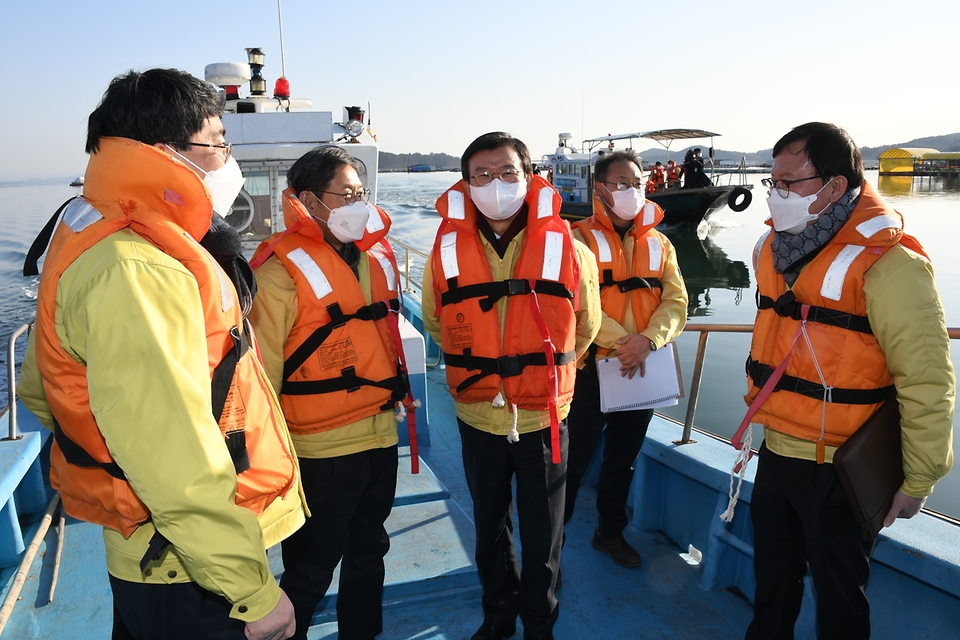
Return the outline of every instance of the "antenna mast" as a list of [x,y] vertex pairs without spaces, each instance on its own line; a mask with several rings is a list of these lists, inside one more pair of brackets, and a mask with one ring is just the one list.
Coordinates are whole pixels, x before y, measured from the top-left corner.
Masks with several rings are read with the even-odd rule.
[[285,62],[283,40],[282,22],[281,5],[281,0],[277,0],[278,4],[278,13],[279,29],[280,39],[281,57],[282,75],[286,78],[285,67]]

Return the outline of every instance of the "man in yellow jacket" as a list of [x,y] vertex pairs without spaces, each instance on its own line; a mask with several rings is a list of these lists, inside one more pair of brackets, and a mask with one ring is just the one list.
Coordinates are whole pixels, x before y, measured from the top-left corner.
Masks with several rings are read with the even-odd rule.
[[831,124],[812,122],[794,128],[776,143],[771,177],[766,180],[771,229],[759,240],[754,256],[759,306],[747,368],[749,419],[765,427],[750,510],[755,532],[756,613],[746,635],[748,639],[791,638],[803,595],[804,576],[809,566],[817,592],[817,627],[822,638],[865,639],[870,636],[870,610],[864,591],[875,539],[865,539],[832,466],[834,453],[884,401],[895,397],[899,406],[904,479],[883,524],[915,516],[938,480],[950,470],[953,461],[952,436],[956,380],[951,362],[943,308],[935,284],[931,265],[918,241],[903,233],[903,217],[888,206],[865,179],[859,148],[844,130]]
[[[559,608],[554,592],[560,557],[566,460],[566,419],[573,390],[576,359],[585,352],[599,328],[600,314],[596,265],[585,246],[573,239],[566,222],[559,218],[560,195],[542,177],[533,175],[529,152],[523,142],[501,131],[482,135],[469,145],[462,157],[462,178],[436,202],[443,221],[424,273],[423,315],[425,328],[442,347],[449,389],[454,398],[462,443],[464,470],[473,503],[477,537],[476,557],[483,593],[484,621],[472,640],[500,640],[515,635],[518,614],[527,639],[552,639]],[[516,477],[523,560],[522,574],[514,551],[511,483]]]
[[607,357],[619,357],[622,376],[645,375],[645,362],[651,353],[675,339],[682,331],[686,321],[688,297],[678,264],[676,251],[666,236],[654,229],[663,219],[663,209],[644,198],[641,159],[633,150],[619,150],[605,155],[596,162],[593,216],[574,225],[574,237],[590,247],[601,275],[600,290],[603,310],[601,328],[579,371],[569,418],[570,445],[564,523],[571,519],[582,477],[593,457],[602,432],[605,436],[596,501],[599,518],[591,546],[607,554],[620,566],[638,567],[642,558],[621,534],[628,523],[626,505],[635,462],[653,414],[652,408],[602,414],[600,407],[600,391],[596,360]]
[[362,165],[339,146],[326,146],[310,150],[289,169],[283,198],[286,230],[263,241],[253,260],[259,291],[251,314],[268,376],[279,393],[301,465],[305,495],[313,514],[304,527],[282,543],[284,572],[281,583],[296,608],[297,638],[304,639],[316,608],[328,589],[336,566],[341,565],[337,603],[339,637],[345,640],[369,640],[382,632],[382,593],[385,574],[384,559],[390,545],[384,523],[391,511],[396,489],[398,462],[397,408],[408,383],[400,368],[395,333],[399,303],[399,273],[385,237],[391,225],[386,213],[366,201],[367,194],[358,172]]
[[263,371],[245,319],[255,288],[235,231],[221,220],[243,183],[221,125],[222,99],[210,85],[177,70],[155,69],[116,77],[89,119],[85,195],[66,206],[47,253],[38,298],[38,320],[25,357],[19,390],[25,403],[56,435],[51,456],[51,479],[68,513],[102,524],[114,604],[114,638],[175,639],[192,637],[248,639],[287,638],[294,632],[293,608],[271,573],[264,550],[296,530],[304,521],[296,462],[280,407]]

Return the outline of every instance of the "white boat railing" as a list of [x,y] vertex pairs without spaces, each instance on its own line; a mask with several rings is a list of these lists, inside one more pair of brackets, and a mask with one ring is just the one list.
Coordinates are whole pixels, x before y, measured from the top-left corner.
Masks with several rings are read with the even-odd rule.
[[404,277],[405,284],[403,291],[416,294],[422,291],[422,281],[416,281],[411,276],[411,256],[421,259],[424,265],[429,257],[427,253],[415,248],[396,238],[389,236],[387,238],[394,250],[396,255],[398,247],[403,249],[404,255],[400,265],[401,271]]
[[22,325],[11,334],[8,340],[7,358],[8,402],[7,406],[0,410],[0,419],[9,412],[9,416],[8,420],[9,424],[8,436],[1,440],[17,440],[22,437],[17,433],[16,410],[16,376],[15,347],[17,339],[26,332],[29,337],[29,332],[33,324],[32,320],[30,323]]

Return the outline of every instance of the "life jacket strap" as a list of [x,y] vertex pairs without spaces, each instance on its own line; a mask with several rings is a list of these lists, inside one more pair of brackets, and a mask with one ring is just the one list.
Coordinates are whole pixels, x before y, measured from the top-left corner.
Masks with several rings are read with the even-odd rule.
[[501,298],[519,295],[526,295],[533,292],[573,300],[575,295],[562,284],[558,282],[537,279],[531,287],[531,281],[523,279],[508,279],[499,281],[480,283],[460,287],[457,282],[457,278],[447,279],[448,291],[441,294],[441,305],[447,305],[461,302],[473,298],[482,298],[479,302],[481,310],[485,312],[490,311]]
[[37,276],[39,273],[38,259],[46,252],[60,216],[65,207],[78,197],[78,196],[69,199],[62,204],[48,221],[34,240],[26,255],[22,272],[24,277]]
[[283,392],[287,393],[288,380],[300,367],[323,343],[330,335],[334,329],[344,326],[349,320],[375,321],[385,318],[391,311],[400,312],[400,302],[397,297],[386,301],[375,302],[361,307],[353,314],[344,314],[337,302],[326,307],[331,321],[317,328],[287,359],[284,363],[283,380]]
[[601,290],[606,287],[617,286],[622,294],[633,290],[642,289],[662,289],[662,281],[658,278],[644,278],[637,276],[632,277],[619,281],[614,279],[612,269],[605,269],[603,272],[603,278],[600,284]]
[[[547,355],[543,352],[538,352],[493,358],[473,356],[470,349],[465,349],[462,354],[443,353],[444,362],[450,367],[457,367],[472,371],[479,370],[477,374],[466,379],[459,384],[456,391],[461,392],[488,375],[497,375],[504,378],[520,375],[527,366],[547,366]],[[559,367],[575,361],[576,355],[575,349],[567,352],[554,352],[554,364]]]
[[[780,391],[785,390],[818,400],[823,401],[826,395],[828,401],[837,404],[867,405],[872,404],[878,404],[895,395],[896,389],[894,385],[890,385],[873,389],[854,389],[833,387],[827,395],[826,390],[820,383],[784,374],[775,385],[774,391]],[[746,372],[756,387],[763,387],[774,371],[771,366],[755,361],[748,357],[746,364]]]
[[[870,335],[874,334],[867,317],[827,308],[810,305],[807,320],[813,322],[846,329]],[[764,295],[757,288],[756,293],[757,306],[759,310],[773,309],[779,316],[800,320],[802,303],[797,300],[793,291],[787,291],[776,300]]]
[[382,380],[372,380],[357,376],[353,366],[341,369],[341,376],[331,379],[315,381],[285,381],[282,386],[281,393],[288,395],[315,395],[345,391],[349,393],[359,390],[362,386],[368,386],[390,390],[392,394],[390,404],[403,399],[407,392],[408,385],[406,376],[399,372],[397,376],[393,376]]

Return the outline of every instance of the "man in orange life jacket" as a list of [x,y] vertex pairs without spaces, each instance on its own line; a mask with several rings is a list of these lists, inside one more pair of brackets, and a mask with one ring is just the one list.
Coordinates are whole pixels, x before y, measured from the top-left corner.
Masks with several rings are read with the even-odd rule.
[[329,145],[308,151],[287,173],[288,188],[283,195],[286,230],[263,241],[252,260],[260,290],[250,317],[260,339],[265,368],[287,417],[302,470],[304,492],[312,514],[305,526],[281,544],[285,571],[280,583],[296,608],[297,638],[305,639],[314,611],[330,585],[334,570],[342,559],[337,602],[339,637],[348,640],[368,640],[382,632],[383,560],[390,543],[384,524],[394,501],[398,466],[397,404],[406,394],[407,380],[398,360],[399,273],[391,250],[384,240],[391,225],[386,213],[366,201],[368,193],[358,175],[362,165],[341,148]]
[[[19,390],[24,401],[56,435],[51,452],[51,479],[69,515],[104,525],[107,567],[114,600],[113,638],[162,639],[196,638],[247,639],[288,638],[294,631],[294,608],[271,574],[265,551],[304,523],[295,460],[283,415],[256,355],[256,347],[245,319],[256,288],[236,231],[223,220],[244,181],[224,139],[221,98],[211,86],[179,70],[155,69],[116,77],[89,119],[86,150],[90,155],[83,196],[66,204],[48,249],[38,296],[38,319],[23,366]],[[34,246],[43,249],[49,236],[43,233]]]
[[[533,175],[528,147],[508,134],[497,132],[482,135],[470,144],[462,156],[462,179],[436,201],[442,220],[424,275],[423,313],[425,328],[442,347],[449,388],[456,401],[465,475],[472,499],[477,536],[476,557],[483,593],[484,622],[472,640],[498,640],[514,636],[518,614],[524,624],[524,638],[551,638],[559,610],[554,592],[561,551],[567,448],[566,417],[573,391],[576,362],[592,342],[600,323],[599,288],[595,263],[586,247],[574,240],[566,222],[559,218],[560,196],[543,178]],[[520,573],[513,542],[511,482],[516,476],[523,566]]]
[[667,188],[673,189],[679,186],[679,181],[681,173],[681,168],[676,164],[674,160],[668,160],[666,167],[666,172]]
[[[759,305],[747,367],[751,420],[765,426],[751,506],[755,534],[756,614],[745,636],[749,639],[792,638],[808,565],[816,588],[819,638],[862,639],[870,636],[869,604],[863,592],[875,539],[864,539],[831,463],[836,450],[886,399],[895,396],[899,405],[905,479],[884,521],[885,527],[917,513],[936,482],[951,469],[955,381],[943,311],[930,264],[917,240],[903,233],[903,217],[887,205],[864,177],[860,151],[846,132],[834,125],[814,122],[796,127],[776,142],[771,177],[766,180],[772,229],[760,239],[754,256]],[[779,379],[775,371],[784,361],[788,364]]]
[[599,519],[591,546],[609,555],[619,565],[632,568],[641,565],[641,557],[621,534],[628,523],[625,507],[633,474],[633,464],[641,450],[653,409],[601,413],[597,358],[619,357],[623,376],[645,375],[645,358],[677,337],[685,326],[688,298],[672,243],[654,227],[664,218],[662,208],[644,199],[640,156],[630,149],[607,154],[596,162],[593,216],[574,225],[574,237],[588,245],[595,257],[600,275],[602,325],[578,375],[569,418],[569,455],[564,523],[570,521],[583,474],[593,457],[602,432],[605,436],[596,501]]

